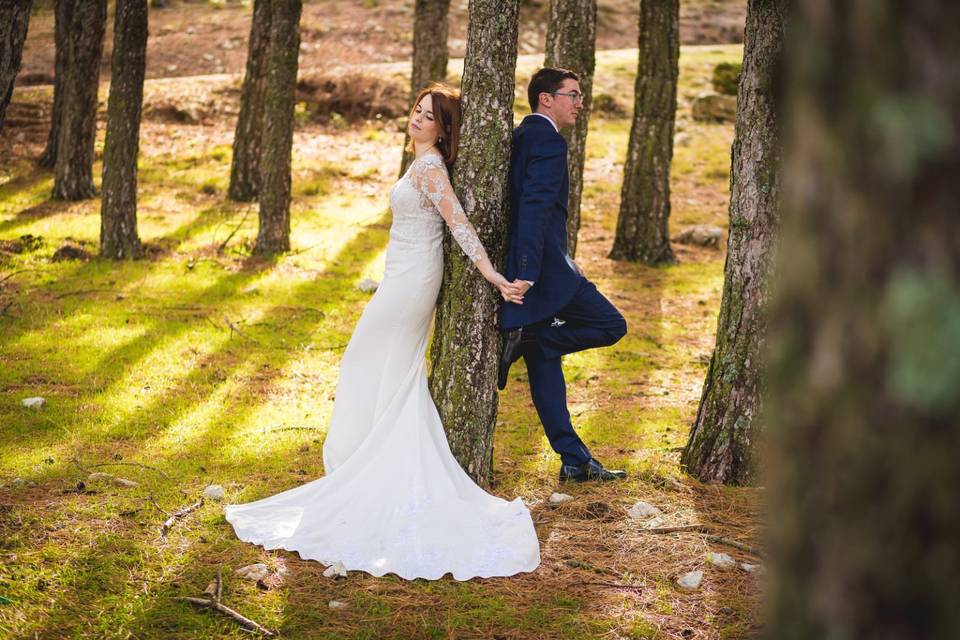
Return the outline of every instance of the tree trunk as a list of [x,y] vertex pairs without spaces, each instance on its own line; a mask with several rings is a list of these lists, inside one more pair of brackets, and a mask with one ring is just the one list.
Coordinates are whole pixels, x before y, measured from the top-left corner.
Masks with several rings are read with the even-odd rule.
[[669,173],[673,150],[673,136],[676,111],[679,49],[679,0],[641,0],[639,28],[639,64],[635,90],[635,110],[629,140],[616,234],[610,257],[617,260],[639,261],[651,265],[674,262],[675,258],[669,243],[668,222],[670,211]]
[[568,209],[568,250],[571,256],[575,256],[580,225],[580,214],[586,139],[592,96],[592,86],[595,63],[596,19],[597,8],[596,0],[552,0],[550,7],[550,18],[547,29],[545,66],[570,69],[579,75],[580,90],[583,95],[583,107],[573,129],[566,129],[562,132],[568,143],[569,198]]
[[53,193],[54,199],[77,200],[95,197],[96,193],[92,179],[97,116],[99,77],[107,4],[106,0],[86,0],[75,4],[68,31],[66,64],[63,91],[62,111],[58,138]]
[[27,34],[32,0],[9,0],[0,4],[0,131],[3,127],[5,118],[5,112],[12,96],[15,79],[20,70],[23,46]]
[[61,126],[64,78],[66,73],[66,63],[68,47],[69,32],[75,0],[54,0],[55,40],[55,73],[51,124],[46,145],[39,161],[40,165],[47,168],[53,168],[56,162],[57,154],[57,143]]
[[253,10],[246,66],[239,113],[234,139],[230,181],[228,192],[230,198],[237,201],[252,201],[258,196],[260,187],[260,163],[267,64],[269,49],[271,25],[271,0],[255,0]]
[[[462,84],[463,110],[459,155],[453,173],[453,186],[491,259],[497,265],[505,247],[508,204],[508,177],[513,120],[513,107],[518,28],[518,0],[470,0],[468,36]],[[438,304],[431,354],[432,366],[430,389],[447,433],[452,452],[466,472],[477,482],[487,486],[492,478],[492,447],[497,407],[496,372],[501,340],[496,328],[499,299],[496,290],[486,282],[447,233],[444,245],[444,279]]]
[[110,92],[108,102],[108,117],[103,162],[100,245],[100,256],[118,259],[141,258],[143,252],[137,232],[137,168],[148,28],[147,0],[117,0],[115,7],[114,35]]
[[749,484],[756,478],[757,465],[756,448],[760,431],[761,383],[766,327],[766,307],[771,259],[779,225],[780,108],[778,98],[783,52],[785,0],[750,0],[747,11],[743,65],[738,93],[738,109],[732,155],[728,246],[722,302],[717,327],[716,344],[706,378],[697,417],[681,459],[689,473],[706,482]]
[[260,255],[268,255],[290,250],[291,159],[296,82],[299,48],[299,24],[302,8],[302,0],[271,0],[271,28],[264,105],[264,128],[261,164],[261,188],[259,214],[259,228],[254,253]]
[[[432,82],[442,81],[446,77],[448,61],[448,18],[449,0],[416,0],[413,43],[413,58],[411,78],[411,91],[408,111],[413,109],[413,102],[420,91]],[[404,147],[400,175],[404,174],[413,158],[413,154],[406,151],[409,140],[409,133],[405,133]]]
[[800,2],[788,55],[791,83],[787,185],[777,298],[772,317],[768,405],[772,456],[770,460],[770,550],[772,562],[770,639],[855,638],[911,640],[960,637],[960,463],[960,182],[960,3],[922,0],[907,3],[879,0],[864,12],[846,3]]

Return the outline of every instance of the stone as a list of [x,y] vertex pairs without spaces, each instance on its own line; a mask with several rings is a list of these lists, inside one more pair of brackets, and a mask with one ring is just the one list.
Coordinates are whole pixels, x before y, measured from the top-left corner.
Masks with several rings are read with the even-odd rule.
[[224,490],[223,486],[219,485],[208,485],[204,490],[202,494],[204,498],[220,501],[224,498]]
[[22,400],[22,404],[24,407],[38,409],[44,405],[45,399],[41,397],[33,397]]
[[724,553],[707,552],[706,555],[706,562],[720,568],[724,568],[724,569],[736,566],[737,562],[729,555]]
[[694,120],[708,122],[735,122],[737,107],[737,97],[733,96],[709,93],[696,96],[691,103],[692,116]]
[[643,527],[647,529],[656,529],[664,526],[665,522],[661,517],[657,516],[658,517],[653,517],[643,522]]
[[703,571],[698,570],[696,571],[688,572],[677,579],[676,584],[682,589],[690,591],[698,589],[702,583],[703,575]]
[[573,497],[569,495],[555,492],[551,494],[548,501],[552,504],[559,504],[574,500]]
[[344,609],[348,608],[349,604],[344,602],[335,600],[330,600],[327,606],[331,609]]
[[672,238],[673,241],[682,244],[689,244],[714,248],[719,248],[721,240],[723,236],[723,229],[712,225],[696,225],[686,229]]
[[632,519],[636,519],[638,520],[651,518],[660,514],[661,512],[658,508],[648,503],[642,501],[638,501],[629,509],[628,514]]
[[265,578],[270,574],[269,568],[264,563],[256,563],[236,569],[235,573],[242,578],[256,582]]
[[675,135],[674,140],[674,147],[689,147],[692,140],[692,136],[688,133],[684,132],[680,132]]
[[118,477],[114,477],[112,481],[117,486],[128,488],[139,486],[137,482],[127,479]]
[[357,288],[361,291],[365,293],[375,293],[379,286],[379,284],[377,281],[367,278],[357,283]]
[[111,474],[102,472],[93,472],[88,477],[88,481],[94,481],[92,482],[101,481],[112,481],[115,477]]
[[347,572],[345,567],[341,561],[337,561],[331,565],[323,572],[323,576],[329,578],[331,577],[336,578],[340,577],[347,578]]
[[741,562],[739,566],[743,570],[748,573],[752,573],[761,574],[764,572],[764,567],[759,564],[752,564],[744,562]]

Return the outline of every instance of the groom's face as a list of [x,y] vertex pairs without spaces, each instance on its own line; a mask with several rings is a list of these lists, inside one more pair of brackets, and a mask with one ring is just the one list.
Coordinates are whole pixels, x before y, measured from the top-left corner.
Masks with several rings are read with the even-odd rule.
[[579,98],[580,94],[579,81],[567,78],[563,82],[561,86],[554,94],[550,94],[550,101],[549,114],[554,120],[559,128],[573,126],[583,105]]

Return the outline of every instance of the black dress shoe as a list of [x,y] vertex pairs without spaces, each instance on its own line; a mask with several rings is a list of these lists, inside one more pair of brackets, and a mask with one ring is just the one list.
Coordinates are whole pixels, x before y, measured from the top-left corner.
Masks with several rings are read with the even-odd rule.
[[559,478],[561,482],[572,481],[578,482],[593,481],[610,481],[614,480],[625,479],[627,475],[625,471],[619,470],[611,470],[605,469],[599,461],[592,459],[581,465],[562,465],[561,468]]
[[519,357],[520,348],[523,337],[522,332],[522,327],[504,332],[502,348],[498,369],[498,378],[497,385],[500,390],[505,389],[506,384],[510,367]]

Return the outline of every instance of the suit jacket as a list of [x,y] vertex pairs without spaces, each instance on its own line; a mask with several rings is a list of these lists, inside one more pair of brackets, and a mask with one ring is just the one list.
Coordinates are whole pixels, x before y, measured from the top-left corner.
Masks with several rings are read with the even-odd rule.
[[506,330],[529,325],[550,318],[570,301],[583,279],[567,259],[567,213],[569,185],[566,142],[549,121],[540,116],[531,114],[514,130],[510,170],[511,208],[508,249],[504,274],[509,281],[518,278],[536,283],[525,295],[523,305],[505,302],[501,307],[501,328]]

